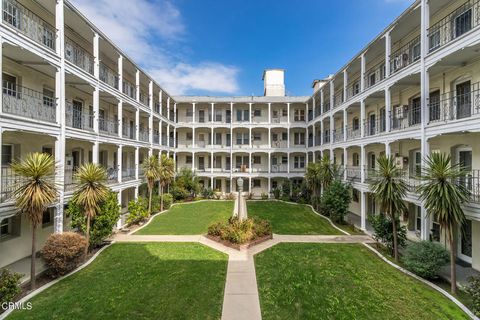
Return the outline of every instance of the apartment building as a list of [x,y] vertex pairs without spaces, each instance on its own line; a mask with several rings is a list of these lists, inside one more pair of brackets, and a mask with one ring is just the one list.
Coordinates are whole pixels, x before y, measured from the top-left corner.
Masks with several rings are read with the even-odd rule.
[[17,263],[29,255],[30,228],[27,220],[16,212],[10,197],[14,186],[19,181],[8,165],[30,152],[40,151],[54,154],[58,164],[56,179],[60,187],[59,202],[45,213],[38,241],[39,248],[50,233],[66,230],[69,224],[64,208],[73,192],[73,174],[80,165],[87,162],[99,163],[107,169],[109,185],[114,190],[125,213],[128,201],[135,198],[143,181],[140,165],[146,155],[164,153],[176,159],[177,171],[187,167],[194,170],[204,185],[222,193],[236,191],[236,178],[243,177],[245,190],[257,196],[267,194],[287,181],[301,183],[308,162],[318,161],[325,154],[344,169],[344,179],[352,183],[354,191],[350,218],[363,229],[368,229],[367,216],[380,211],[369,192],[369,176],[381,154],[393,155],[410,187],[406,202],[409,211],[402,219],[412,240],[431,239],[445,243],[434,217],[429,218],[415,191],[424,156],[432,152],[445,152],[470,170],[464,181],[473,194],[472,201],[464,207],[468,220],[463,236],[458,237],[458,258],[480,270],[480,150],[476,139],[480,138],[480,90],[480,0],[418,0],[337,72],[325,79],[313,81],[313,95],[306,97],[285,95],[284,70],[270,68],[263,73],[264,95],[249,97],[171,96],[67,0],[1,0],[3,13],[0,25],[2,98],[0,102],[0,161],[0,267]]

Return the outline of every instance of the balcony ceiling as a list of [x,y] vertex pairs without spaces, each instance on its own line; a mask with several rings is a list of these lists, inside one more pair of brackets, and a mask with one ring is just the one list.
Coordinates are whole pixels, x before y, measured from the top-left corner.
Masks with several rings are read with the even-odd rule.
[[55,76],[55,68],[42,58],[29,51],[16,46],[5,43],[3,45],[3,52],[4,56],[17,63],[24,66],[34,69],[51,77]]

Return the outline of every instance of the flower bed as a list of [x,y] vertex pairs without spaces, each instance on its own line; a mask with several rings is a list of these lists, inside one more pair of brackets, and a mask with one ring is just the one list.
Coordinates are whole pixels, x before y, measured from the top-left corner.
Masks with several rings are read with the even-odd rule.
[[245,247],[247,248],[272,238],[272,229],[269,221],[256,218],[251,218],[241,221],[237,218],[231,218],[226,222],[217,222],[209,227],[207,236],[211,239],[233,248],[239,249]]

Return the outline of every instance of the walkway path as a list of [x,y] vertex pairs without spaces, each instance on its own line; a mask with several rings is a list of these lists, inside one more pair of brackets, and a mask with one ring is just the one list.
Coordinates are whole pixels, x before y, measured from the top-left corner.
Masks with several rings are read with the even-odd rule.
[[272,239],[257,245],[249,249],[237,250],[227,247],[219,243],[209,239],[202,235],[136,235],[118,234],[115,238],[115,242],[198,242],[224,253],[229,256],[222,312],[222,320],[261,320],[261,313],[255,269],[254,260],[254,255],[263,251],[281,242],[300,243],[360,243],[371,242],[372,240],[369,236],[359,235],[355,236],[345,235],[340,236],[314,235],[274,235]]

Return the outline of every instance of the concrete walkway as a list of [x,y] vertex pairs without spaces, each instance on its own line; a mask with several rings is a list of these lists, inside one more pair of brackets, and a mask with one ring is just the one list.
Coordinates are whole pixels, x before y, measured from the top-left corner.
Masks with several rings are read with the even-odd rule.
[[194,242],[203,244],[228,255],[229,257],[222,312],[222,320],[261,320],[261,313],[256,276],[254,260],[255,255],[281,242],[292,243],[363,243],[372,241],[371,237],[362,235],[357,236],[343,235],[273,235],[273,239],[264,242],[249,249],[239,250],[227,247],[202,235],[139,235],[117,234],[115,238],[115,242]]

